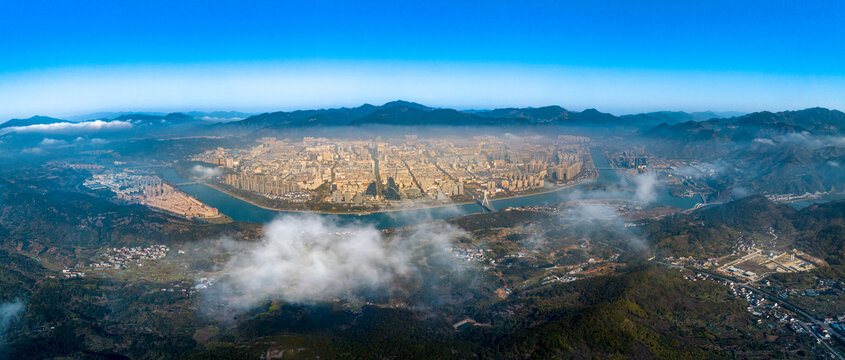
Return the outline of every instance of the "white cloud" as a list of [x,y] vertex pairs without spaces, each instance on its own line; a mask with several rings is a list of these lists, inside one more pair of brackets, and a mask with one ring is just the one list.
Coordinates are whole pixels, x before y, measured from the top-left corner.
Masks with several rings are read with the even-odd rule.
[[648,203],[653,202],[657,199],[656,187],[658,182],[656,173],[648,172],[643,174],[638,175],[633,178],[636,188],[634,196],[634,200]]
[[212,302],[231,310],[247,309],[265,300],[278,300],[290,302],[309,303],[336,297],[345,298],[369,291],[384,290],[400,278],[414,276],[417,262],[412,261],[416,251],[424,247],[436,255],[446,247],[455,236],[463,233],[445,222],[422,224],[388,239],[372,225],[355,223],[343,225],[328,217],[307,214],[303,215],[289,215],[278,218],[265,226],[261,243],[249,244],[226,264],[221,278],[206,294]]
[[625,222],[616,209],[602,203],[586,201],[578,201],[573,204],[569,204],[561,214],[560,220],[563,225],[568,226],[570,230],[593,239],[599,238],[603,241],[609,240],[609,233],[621,234],[628,244],[636,249],[645,249],[645,241],[635,234],[630,232],[625,226]]
[[729,167],[729,164],[722,160],[718,160],[713,163],[703,162],[690,164],[692,165],[674,168],[673,171],[675,175],[694,178],[711,177],[717,177]]
[[21,150],[21,153],[24,154],[36,155],[40,155],[44,154],[44,150],[43,149],[38,147],[33,147],[35,148],[25,148]]
[[39,144],[41,146],[46,146],[63,145],[68,143],[64,140],[48,138],[44,138]]
[[108,121],[96,120],[87,122],[75,123],[62,123],[42,124],[23,126],[16,126],[0,129],[0,135],[13,132],[22,133],[54,133],[63,134],[87,132],[110,131],[125,130],[132,127],[131,123],[124,121]]
[[815,149],[827,146],[841,147],[845,147],[845,137],[840,136],[818,135],[814,135],[805,131],[798,133],[790,133],[779,136],[775,138],[779,143],[805,146],[812,149]]
[[219,176],[223,175],[223,171],[219,168],[215,167],[207,167],[199,165],[195,165],[195,166],[191,168],[191,173],[195,176],[201,179],[208,179]]
[[748,196],[752,193],[751,192],[748,188],[741,186],[737,186],[732,188],[731,189],[731,193],[736,199],[743,198]]
[[580,223],[584,222],[603,221],[611,221],[619,218],[617,212],[612,208],[604,204],[591,202],[576,202],[573,206],[569,207],[565,213],[564,219],[568,222]]
[[777,140],[782,143],[791,144],[796,144],[805,146],[813,149],[818,148],[824,146],[824,141],[819,137],[813,135],[806,131],[799,133],[790,133],[777,137]]

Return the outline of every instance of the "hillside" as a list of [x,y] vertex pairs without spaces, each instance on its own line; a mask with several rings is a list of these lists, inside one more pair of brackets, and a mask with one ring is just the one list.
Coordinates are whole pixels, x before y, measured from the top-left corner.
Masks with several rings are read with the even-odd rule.
[[[25,179],[10,175],[0,175],[0,250],[12,251],[38,258],[55,266],[71,266],[77,261],[92,255],[104,247],[139,245],[188,241],[202,239],[221,232],[237,233],[254,229],[255,225],[235,223],[225,224],[203,224],[164,214],[140,205],[118,204],[109,192],[79,193],[74,187],[85,179],[86,173],[69,170],[49,176],[38,169],[30,169]],[[34,187],[25,187],[21,182]]]
[[719,113],[710,111],[700,112],[694,112],[690,113],[678,111],[660,111],[654,112],[619,116],[620,118],[628,120],[630,124],[635,124],[641,126],[655,126],[663,123],[670,124],[675,124],[685,122],[700,122],[712,119],[725,118],[737,116],[741,116],[741,114],[735,112]]
[[845,114],[837,110],[832,110],[821,108],[811,108],[797,111],[787,111],[774,113],[766,111],[747,114],[742,116],[724,119],[710,119],[706,121],[695,121],[691,120],[675,124],[665,122],[645,131],[644,135],[671,141],[701,141],[721,139],[737,142],[746,142],[758,138],[762,138],[793,133],[807,133],[813,135],[842,135],[845,130]]
[[711,163],[720,162],[727,168],[737,170],[716,178],[707,179],[709,185],[718,191],[720,199],[727,196],[736,188],[749,189],[752,193],[799,194],[842,190],[841,178],[845,178],[845,167],[840,166],[845,158],[845,144],[843,134],[845,114],[839,111],[820,108],[814,108],[797,111],[753,113],[728,119],[712,119],[700,122],[690,121],[675,124],[663,123],[641,132],[648,150],[667,159],[694,159],[698,161]]
[[[683,213],[662,219],[649,222],[644,226],[644,230],[656,252],[662,256],[692,256],[699,258],[718,257],[728,255],[733,251],[733,244],[743,239],[769,245],[787,250],[796,247],[823,258],[841,253],[840,243],[845,243],[845,237],[839,237],[834,243],[830,242],[839,235],[838,227],[844,225],[845,201],[840,201],[811,206],[798,211],[787,205],[776,204],[761,196],[752,196],[727,203],[713,206],[689,213]],[[777,243],[768,243],[773,239],[772,232],[778,234]]]
[[475,321],[484,322],[484,326],[464,325],[456,330],[443,321],[420,318],[405,310],[368,306],[356,317],[319,307],[284,306],[279,310],[259,313],[240,323],[229,336],[221,336],[210,341],[216,345],[190,358],[251,357],[293,349],[299,357],[320,358],[350,357],[359,358],[457,359],[471,357],[504,359],[545,358],[616,358],[620,359],[679,358],[774,357],[797,353],[770,340],[795,341],[794,337],[754,327],[743,302],[730,297],[726,287],[710,282],[690,282],[669,271],[645,266],[620,275],[602,277],[515,294],[509,299],[490,306],[479,306],[475,311]]
[[394,105],[386,107],[382,107],[361,118],[352,121],[349,125],[382,125],[405,126],[428,126],[432,125],[451,126],[488,125],[489,123],[479,116],[465,113],[449,109],[435,109],[431,110],[403,105]]

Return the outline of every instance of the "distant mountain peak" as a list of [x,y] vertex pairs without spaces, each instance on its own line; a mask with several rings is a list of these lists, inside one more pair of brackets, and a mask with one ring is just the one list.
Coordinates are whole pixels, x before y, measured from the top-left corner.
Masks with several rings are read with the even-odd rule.
[[29,118],[23,119],[11,119],[1,124],[0,123],[0,128],[37,125],[42,125],[58,123],[66,123],[72,121],[50,117],[46,116],[36,115]]
[[[383,108],[396,107],[398,106],[403,107],[414,108],[424,110],[431,110],[432,108],[415,102],[411,102],[402,100],[394,100],[386,103],[381,106]],[[368,104],[363,104],[366,105]]]

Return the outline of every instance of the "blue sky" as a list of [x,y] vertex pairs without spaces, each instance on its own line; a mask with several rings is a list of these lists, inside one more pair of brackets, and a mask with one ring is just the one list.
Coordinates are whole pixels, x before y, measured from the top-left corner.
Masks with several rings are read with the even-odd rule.
[[479,108],[557,104],[577,110],[591,107],[615,113],[661,110],[777,110],[822,106],[845,109],[845,33],[843,1],[557,1],[519,2],[431,1],[414,3],[402,1],[337,2],[103,1],[0,1],[0,116],[67,115],[106,110],[232,110],[255,111],[378,103],[401,98],[440,107]]

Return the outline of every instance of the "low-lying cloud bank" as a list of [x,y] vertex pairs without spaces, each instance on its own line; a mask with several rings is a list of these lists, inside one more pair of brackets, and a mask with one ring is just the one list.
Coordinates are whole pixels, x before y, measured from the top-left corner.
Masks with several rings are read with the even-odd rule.
[[132,123],[125,121],[108,121],[97,120],[77,123],[63,123],[41,124],[22,126],[14,126],[0,129],[0,135],[14,132],[17,133],[49,133],[64,134],[124,130],[132,128]]
[[275,300],[298,303],[309,303],[336,298],[344,299],[376,291],[387,291],[396,281],[415,277],[419,264],[453,260],[455,257],[445,251],[454,238],[461,235],[462,231],[442,221],[421,224],[400,232],[389,239],[372,225],[357,223],[341,225],[334,218],[309,214],[283,216],[266,225],[262,241],[248,244],[225,265],[220,280],[206,293],[212,303],[228,310],[246,310],[264,301]]

